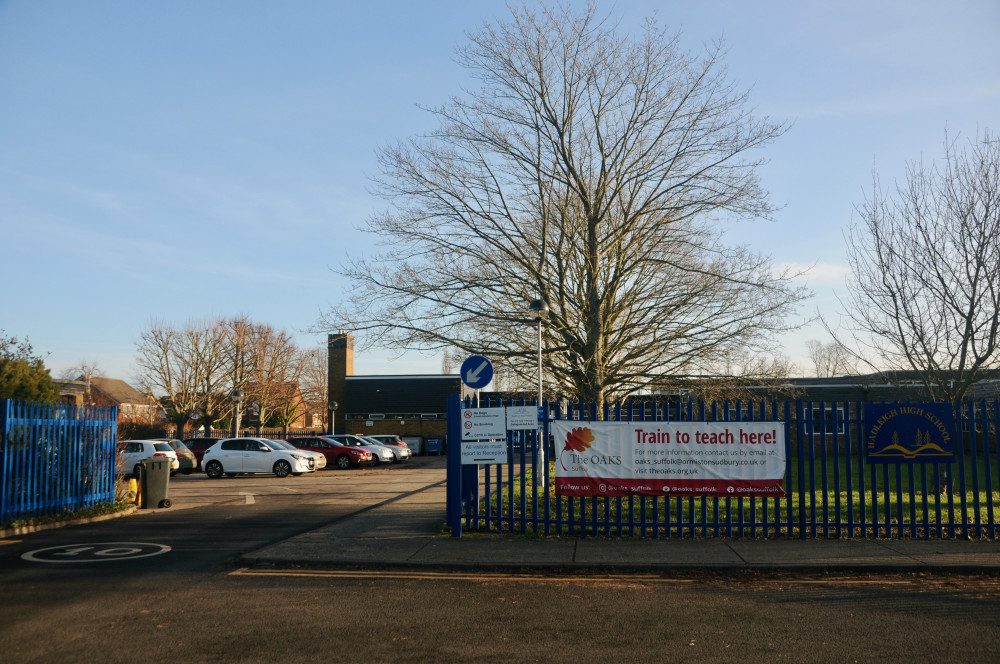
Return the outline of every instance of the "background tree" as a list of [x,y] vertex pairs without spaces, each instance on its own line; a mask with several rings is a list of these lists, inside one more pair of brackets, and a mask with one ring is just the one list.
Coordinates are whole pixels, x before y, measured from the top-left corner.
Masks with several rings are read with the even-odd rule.
[[301,370],[299,350],[290,334],[265,324],[252,325],[250,331],[252,342],[250,348],[252,356],[250,379],[246,387],[246,404],[255,404],[259,413],[258,434],[263,424],[276,415],[280,415],[287,433],[287,424],[301,415],[303,404],[297,398],[297,388]]
[[835,341],[824,344],[820,340],[811,339],[806,342],[807,354],[811,363],[815,377],[832,377],[855,373],[855,366],[850,352],[839,343]]
[[961,151],[945,134],[944,165],[925,167],[922,162],[908,164],[906,179],[890,190],[882,189],[876,174],[871,195],[857,207],[858,219],[847,236],[849,262],[852,269],[846,311],[845,333],[862,354],[893,369],[909,368],[919,373],[932,398],[950,401],[960,400],[985,369],[997,368],[1000,336],[1000,142],[987,131]]
[[679,49],[678,38],[651,22],[635,40],[621,34],[591,6],[580,15],[567,7],[515,10],[508,21],[485,25],[459,53],[459,61],[482,86],[474,93],[430,111],[439,123],[434,132],[379,151],[382,175],[375,183],[392,207],[368,220],[367,228],[389,247],[387,253],[348,262],[341,272],[354,281],[348,305],[330,310],[318,325],[324,329],[352,326],[362,346],[382,345],[399,351],[450,348],[490,356],[504,373],[531,386],[536,370],[536,341],[525,305],[540,296],[552,307],[544,332],[546,382],[575,397],[598,400],[626,395],[665,378],[711,373],[729,357],[752,351],[766,352],[803,292],[791,284],[791,273],[774,271],[767,258],[723,243],[717,218],[767,218],[774,211],[757,177],[761,159],[749,155],[781,135],[786,127],[749,112],[748,93],[727,80],[721,44],[697,59]]
[[90,404],[93,402],[91,396],[91,381],[95,376],[100,377],[102,374],[102,370],[97,361],[90,361],[83,359],[76,366],[67,368],[59,375],[62,380],[81,381],[85,383],[84,402]]
[[44,366],[43,357],[36,355],[28,338],[18,339],[12,336],[7,336],[4,330],[0,330],[0,399],[14,399],[22,401],[53,403],[59,400],[59,390],[53,381],[49,372]]
[[139,388],[159,400],[167,420],[175,426],[174,438],[184,438],[184,427],[198,407],[200,400],[198,389],[200,381],[197,375],[197,366],[188,355],[188,347],[184,338],[185,332],[153,320],[140,334],[137,344],[137,379]]
[[300,359],[301,372],[300,377],[300,390],[308,413],[321,414],[323,430],[327,430],[329,423],[328,404],[329,400],[328,365],[328,350],[325,346],[309,349],[301,352]]

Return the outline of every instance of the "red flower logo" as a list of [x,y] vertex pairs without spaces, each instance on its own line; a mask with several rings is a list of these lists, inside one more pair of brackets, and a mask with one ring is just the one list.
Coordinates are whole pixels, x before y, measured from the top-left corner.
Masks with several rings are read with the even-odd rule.
[[571,430],[567,435],[564,451],[569,450],[579,452],[583,452],[590,448],[595,439],[594,435],[590,429],[586,427],[582,427]]

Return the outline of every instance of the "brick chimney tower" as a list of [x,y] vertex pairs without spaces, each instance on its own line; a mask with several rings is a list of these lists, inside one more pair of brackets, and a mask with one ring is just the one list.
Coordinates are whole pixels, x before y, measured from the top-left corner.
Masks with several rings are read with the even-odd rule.
[[338,409],[335,415],[337,421],[342,422],[347,405],[346,376],[353,376],[354,366],[354,340],[352,335],[343,330],[339,330],[336,334],[332,333],[328,334],[328,386],[329,400],[338,402]]

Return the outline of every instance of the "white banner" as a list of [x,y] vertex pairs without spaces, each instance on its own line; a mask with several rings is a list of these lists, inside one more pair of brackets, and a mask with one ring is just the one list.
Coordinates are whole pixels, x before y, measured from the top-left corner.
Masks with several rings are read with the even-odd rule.
[[578,496],[673,495],[751,495],[784,496],[783,480],[786,466],[784,422],[591,422],[556,420],[549,424],[555,443],[556,491],[558,495]]

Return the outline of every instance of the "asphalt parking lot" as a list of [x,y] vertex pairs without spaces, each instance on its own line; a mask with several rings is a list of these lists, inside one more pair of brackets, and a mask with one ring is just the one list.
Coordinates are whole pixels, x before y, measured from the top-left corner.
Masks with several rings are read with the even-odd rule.
[[[446,463],[443,455],[431,456],[417,456],[401,463],[343,470],[332,467],[295,477],[278,478],[270,474],[242,475],[211,480],[203,473],[177,474],[170,478],[168,491],[172,510],[196,508],[214,504],[244,503],[251,504],[271,498],[295,496],[304,503],[314,504],[335,503],[339,505],[352,504],[361,509],[415,490],[442,479]],[[163,509],[149,509],[139,513],[152,513],[164,511]]]

